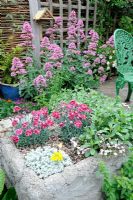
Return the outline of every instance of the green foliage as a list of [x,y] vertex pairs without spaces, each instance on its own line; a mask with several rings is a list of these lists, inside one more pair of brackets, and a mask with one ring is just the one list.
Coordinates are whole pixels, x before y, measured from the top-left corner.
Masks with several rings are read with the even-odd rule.
[[[129,0],[100,0],[99,2],[98,0],[97,18],[97,30],[103,38],[106,38],[113,33],[116,28],[122,28],[132,33],[132,30],[130,21],[128,18],[127,25],[125,19],[123,19],[123,17],[125,18],[125,16],[130,18],[131,19],[132,19],[133,7],[133,2]],[[124,26],[121,25],[124,24]]]
[[0,119],[4,119],[4,118],[12,116],[14,114],[13,110],[14,106],[18,105],[17,103],[19,103],[19,106],[21,108],[21,112],[26,113],[28,113],[32,111],[33,110],[37,110],[40,108],[37,106],[38,105],[29,101],[20,100],[19,102],[14,102],[10,100],[6,100],[0,99]]
[[0,195],[1,195],[4,188],[5,178],[5,174],[3,170],[1,168],[0,170]]
[[58,91],[58,92],[54,92],[53,88],[52,91],[48,97],[46,94],[46,92],[44,92],[38,96],[36,97],[35,98],[35,99],[40,107],[46,106],[48,107],[50,111],[55,109],[60,103],[62,101],[66,102],[67,103],[71,100],[73,99],[79,102],[80,103],[86,103],[88,98],[88,92],[82,87],[74,87],[76,88],[72,90],[70,89],[60,89],[59,92],[55,87],[55,91]]
[[40,69],[36,67],[36,62],[33,62],[35,63],[31,66],[28,66],[27,69],[27,73],[26,75],[22,75],[20,79],[19,90],[20,96],[25,98],[26,99],[34,99],[32,98],[38,95],[38,93],[36,89],[33,84],[33,80],[39,75],[39,72],[41,75],[41,71]]
[[18,200],[16,192],[14,187],[10,187],[7,191],[2,199],[3,200]]
[[[89,93],[87,104],[92,108],[93,112],[92,119],[92,123],[90,127],[85,129],[84,133],[80,138],[80,140],[81,144],[91,149],[95,149],[98,153],[100,149],[104,148],[105,144],[110,143],[115,143],[116,140],[124,144],[129,146],[133,145],[133,137],[132,133],[133,127],[133,113],[131,112],[126,111],[121,104],[118,99],[114,100],[110,98],[98,93],[94,91],[93,91]],[[104,103],[103,101],[104,98]]]
[[17,147],[27,147],[39,145],[44,145],[46,141],[47,141],[49,137],[48,132],[46,129],[42,130],[40,134],[38,135],[40,136],[33,134],[32,135],[28,137],[24,134],[21,135],[18,144],[17,142]]
[[109,1],[106,1],[108,5],[114,7],[115,6],[119,8],[123,8],[128,6],[130,2],[130,0],[110,0],[112,1],[107,2]]
[[38,108],[44,107],[46,107],[44,106],[49,107],[49,102],[48,101],[49,99],[47,95],[46,96],[46,91],[43,91],[42,93],[34,97],[34,100],[37,104]]
[[13,113],[13,107],[15,106],[14,102],[7,100],[8,101],[2,100],[0,100],[0,119],[4,119],[3,118],[11,116]]
[[[79,87],[83,86],[85,89],[92,88],[97,88],[99,85],[99,81],[97,76],[97,72],[96,74],[94,69],[93,71],[93,75],[91,75],[87,74],[87,70],[83,67],[83,63],[86,61],[82,54],[80,55],[65,53],[65,58],[64,56],[63,63],[62,76],[64,79],[64,80],[63,84],[64,88],[69,89],[74,89],[76,85],[77,86]],[[72,71],[71,68],[71,67],[73,67],[76,69]]]
[[[15,78],[10,76],[11,72],[10,69],[12,65],[12,59],[17,56],[19,56],[22,51],[22,48],[18,46],[14,47],[16,48],[12,48],[11,52],[7,52],[6,49],[2,50],[4,49],[0,50],[0,71],[2,71],[2,80],[0,80],[4,83],[10,84],[17,83],[17,79],[16,81]],[[3,48],[3,44],[1,42],[0,44],[0,48]]]
[[5,178],[5,174],[3,170],[1,168],[0,171],[0,199],[3,200],[18,200],[16,192],[14,187],[10,187],[7,191],[4,191]]
[[128,161],[124,163],[124,164],[121,168],[118,173],[118,175],[111,175],[108,170],[102,162],[100,165],[100,171],[103,175],[104,179],[103,180],[103,186],[102,191],[104,192],[106,199],[107,200],[132,200],[133,198],[133,162],[133,151],[129,157]]
[[132,22],[133,24],[133,19],[130,17],[126,16],[122,16],[119,23],[119,27],[129,32],[133,33],[133,27]]
[[92,116],[92,123],[90,127],[86,127],[83,134],[80,138],[81,145],[85,146],[83,147],[89,148],[92,152],[87,152],[85,156],[89,156],[96,153],[100,151],[100,149],[108,143],[116,144],[119,142],[118,141],[125,145],[132,146],[133,144],[133,138],[132,134],[133,126],[133,116],[132,109],[130,113],[130,111],[126,111],[124,107],[122,105],[119,99],[117,98],[113,100],[113,99],[104,95],[93,90],[89,90],[91,92],[87,93],[83,87],[79,88],[78,87],[73,90],[67,89],[62,90],[58,93],[52,95],[49,101],[48,107],[50,111],[58,107],[60,101],[68,102],[72,99],[75,100],[80,103],[84,103],[88,105],[93,111]]

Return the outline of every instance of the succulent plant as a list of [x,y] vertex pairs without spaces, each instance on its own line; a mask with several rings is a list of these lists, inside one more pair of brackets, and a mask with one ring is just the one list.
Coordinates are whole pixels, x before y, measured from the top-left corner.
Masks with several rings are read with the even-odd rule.
[[[51,175],[62,172],[66,166],[72,165],[72,161],[71,159],[64,151],[60,150],[60,151],[56,148],[54,148],[49,146],[45,146],[43,147],[39,147],[34,150],[29,151],[25,157],[25,162],[26,166],[31,168],[39,177],[43,179]],[[55,152],[59,152],[59,154],[62,154],[63,159],[59,160],[54,159],[56,160],[51,159]]]

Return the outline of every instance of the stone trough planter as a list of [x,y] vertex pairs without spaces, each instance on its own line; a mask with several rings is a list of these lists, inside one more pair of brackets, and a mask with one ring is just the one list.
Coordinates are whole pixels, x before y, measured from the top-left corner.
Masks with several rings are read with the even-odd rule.
[[[102,182],[101,177],[96,175],[97,170],[99,161],[103,158],[96,158],[92,157],[85,159],[74,165],[65,168],[64,172],[53,175],[43,180],[38,178],[38,177],[32,170],[25,166],[25,164],[23,156],[11,141],[7,138],[0,138],[0,165],[5,171],[10,182],[16,189],[18,196],[19,200],[102,200],[101,186]],[[111,171],[115,171],[120,168],[121,164],[124,162],[125,158],[124,156],[122,157],[114,157],[105,160]]]

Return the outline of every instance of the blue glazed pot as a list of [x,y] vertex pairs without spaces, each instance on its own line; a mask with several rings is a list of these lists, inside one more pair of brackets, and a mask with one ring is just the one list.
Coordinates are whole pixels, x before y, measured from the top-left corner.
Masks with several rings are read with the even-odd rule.
[[0,83],[0,87],[1,93],[4,98],[4,99],[8,100],[9,99],[13,101],[18,100],[20,98],[19,93],[19,88],[20,87],[11,85]]

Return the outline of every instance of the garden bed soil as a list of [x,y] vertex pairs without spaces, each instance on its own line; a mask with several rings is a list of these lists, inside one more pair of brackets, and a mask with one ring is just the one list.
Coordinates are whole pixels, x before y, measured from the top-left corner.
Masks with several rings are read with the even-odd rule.
[[12,142],[7,138],[0,138],[0,164],[5,171],[10,182],[16,189],[18,196],[19,200],[101,200],[103,199],[101,191],[102,177],[97,175],[98,165],[101,160],[104,160],[107,165],[111,171],[115,171],[120,168],[125,159],[125,156],[120,156],[107,158],[97,157],[90,157],[79,162],[71,166],[65,168],[65,170],[61,173],[56,174],[44,179],[40,179],[31,169],[25,166],[24,154],[18,150]]

